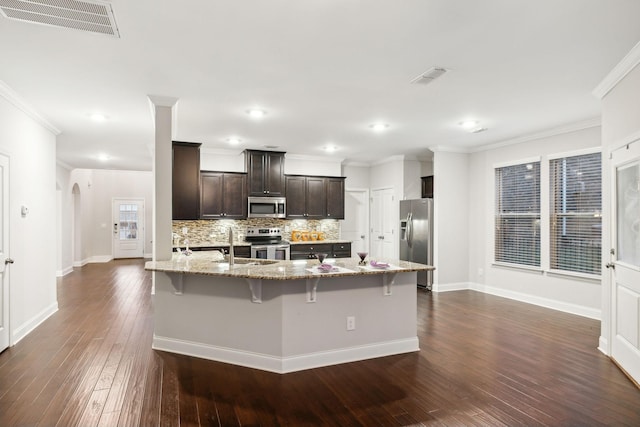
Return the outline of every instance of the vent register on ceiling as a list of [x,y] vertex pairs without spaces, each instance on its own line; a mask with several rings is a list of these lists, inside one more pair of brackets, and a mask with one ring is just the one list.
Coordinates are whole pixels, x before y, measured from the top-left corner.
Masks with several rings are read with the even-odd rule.
[[116,37],[120,37],[111,4],[101,1],[59,0],[0,0],[0,11],[4,17],[14,20],[44,25],[78,30]]

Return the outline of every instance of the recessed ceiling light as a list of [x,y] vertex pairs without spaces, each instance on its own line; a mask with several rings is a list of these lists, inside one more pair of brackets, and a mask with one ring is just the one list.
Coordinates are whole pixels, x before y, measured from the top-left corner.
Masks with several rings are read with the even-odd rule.
[[329,145],[324,147],[324,151],[329,152],[329,153],[337,151],[338,148],[334,145]]
[[260,119],[258,118],[262,118],[266,115],[266,111],[261,109],[250,109],[246,111],[247,114],[253,118]]
[[110,156],[106,154],[103,153],[98,155],[98,160],[102,162],[108,162],[106,161],[110,160]]
[[98,122],[102,122],[106,120],[107,118],[108,117],[104,115],[99,113],[94,113],[90,115],[90,118],[94,121]]
[[227,143],[231,145],[238,145],[241,143],[241,139],[240,139],[236,137],[230,137],[227,139]]
[[380,132],[385,130],[389,128],[389,125],[385,123],[374,123],[369,126],[371,129],[377,132]]
[[469,130],[473,129],[477,127],[479,123],[477,120],[464,120],[466,121],[462,121],[458,124],[463,128]]

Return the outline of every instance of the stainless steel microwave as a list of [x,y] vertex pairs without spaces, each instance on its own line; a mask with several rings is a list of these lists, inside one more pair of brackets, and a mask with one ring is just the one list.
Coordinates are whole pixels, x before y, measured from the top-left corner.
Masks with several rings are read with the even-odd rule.
[[248,197],[248,218],[286,218],[286,199],[283,197]]

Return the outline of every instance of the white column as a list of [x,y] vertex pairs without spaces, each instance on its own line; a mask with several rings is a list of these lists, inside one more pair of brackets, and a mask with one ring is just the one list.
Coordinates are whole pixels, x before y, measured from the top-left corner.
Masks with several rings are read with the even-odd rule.
[[172,255],[172,241],[171,237],[172,229],[172,136],[173,114],[178,98],[149,95],[155,127],[155,137],[153,159],[153,222],[152,226],[153,250],[153,260],[170,260]]

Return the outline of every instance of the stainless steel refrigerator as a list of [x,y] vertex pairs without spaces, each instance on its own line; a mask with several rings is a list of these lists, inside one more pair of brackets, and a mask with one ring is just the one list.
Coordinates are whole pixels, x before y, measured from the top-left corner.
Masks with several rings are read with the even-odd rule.
[[[424,199],[404,200],[400,201],[400,240],[399,245],[400,259],[413,262],[429,265],[433,265],[433,199],[429,198]],[[420,271],[417,276],[417,286],[431,290],[433,282],[433,272]]]

